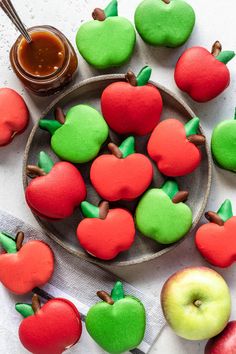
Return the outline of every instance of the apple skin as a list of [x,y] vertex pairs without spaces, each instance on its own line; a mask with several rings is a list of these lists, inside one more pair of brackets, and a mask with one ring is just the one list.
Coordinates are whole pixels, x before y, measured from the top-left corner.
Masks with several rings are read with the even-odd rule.
[[101,108],[104,117],[111,129],[120,134],[132,134],[142,136],[151,132],[159,122],[163,106],[162,98],[158,89],[150,84],[142,86],[133,86],[127,82],[116,82],[108,86],[103,92],[101,99]]
[[[172,275],[163,286],[161,294],[161,304],[164,315],[169,325],[179,336],[189,340],[202,340],[212,338],[221,332],[227,324],[230,316],[231,308],[231,301],[229,289],[226,283],[220,274],[209,268],[205,267],[189,267],[181,270]],[[198,307],[193,303],[198,300],[201,301],[201,305]]]
[[235,354],[236,352],[236,321],[232,321],[227,324],[227,325],[224,330],[220,334],[213,338],[209,340],[205,348],[205,354]]
[[21,323],[19,329],[19,337],[24,347],[31,352],[35,354],[60,354],[66,350],[66,348],[70,347],[77,343],[80,338],[82,331],[82,326],[79,313],[75,307],[70,301],[58,298],[58,299],[49,300],[35,315],[25,318]]
[[8,289],[12,292],[19,295],[25,294],[33,290],[33,288],[45,285],[50,279],[53,273],[54,267],[54,256],[52,251],[48,245],[41,241],[30,241],[25,244],[22,247],[17,253],[13,254],[4,253],[0,255],[0,282]]
[[29,206],[35,214],[39,215],[39,216],[51,219],[61,219],[71,216],[75,207],[80,205],[80,203],[86,198],[86,186],[80,173],[75,166],[68,162],[58,162],[47,175],[38,177],[32,180],[26,189],[25,194],[26,200]]
[[198,102],[206,102],[212,100],[224,91],[230,85],[230,72],[226,65],[218,60],[206,49],[202,47],[193,47],[188,49],[182,54],[177,63],[175,69],[175,81],[179,89],[189,94],[192,99]]
[[169,118],[163,121],[155,128],[149,140],[147,148],[149,156],[157,163],[157,166],[161,173],[167,176],[174,177],[183,176],[191,173],[201,164],[201,152],[196,146],[187,139],[184,125],[178,120]]
[[131,200],[136,198],[142,194],[148,187],[152,181],[153,173],[153,168],[151,162],[145,155],[135,153],[120,159],[113,155],[103,155],[98,157],[93,163],[91,167],[90,174],[91,183],[102,198],[109,201],[126,200]]

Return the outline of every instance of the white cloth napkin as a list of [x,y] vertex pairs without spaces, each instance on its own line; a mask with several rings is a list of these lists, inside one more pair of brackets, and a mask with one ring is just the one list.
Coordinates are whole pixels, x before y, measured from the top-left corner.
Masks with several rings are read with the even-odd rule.
[[[77,307],[84,319],[90,307],[98,301],[96,294],[97,290],[104,290],[110,292],[114,284],[118,279],[112,274],[98,266],[76,257],[68,253],[61,247],[49,238],[41,231],[37,230],[31,226],[26,224],[21,220],[3,211],[0,211],[0,230],[8,232],[14,236],[20,230],[25,233],[25,240],[35,239],[42,240],[49,244],[53,250],[55,255],[55,271],[50,283],[43,287],[44,291],[55,297],[63,297],[72,301]],[[0,343],[1,353],[8,354],[23,354],[28,353],[22,346],[18,338],[18,328],[22,319],[19,313],[16,312],[14,307],[16,302],[28,302],[31,298],[31,294],[19,297],[11,294],[0,284]],[[147,353],[157,338],[165,323],[162,313],[159,300],[153,297],[147,296],[129,284],[123,281],[125,293],[133,295],[141,300],[145,306],[147,317],[147,324],[145,338],[137,350],[131,352],[137,354]],[[86,354],[98,354],[105,353],[96,344],[87,333],[83,322],[83,331],[80,342],[66,353],[70,354],[77,353]]]

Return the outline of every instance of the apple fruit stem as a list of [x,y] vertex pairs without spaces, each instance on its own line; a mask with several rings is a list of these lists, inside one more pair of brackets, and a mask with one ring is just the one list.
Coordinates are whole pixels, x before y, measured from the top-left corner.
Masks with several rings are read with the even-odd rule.
[[12,254],[17,253],[17,247],[15,239],[10,235],[5,232],[0,232],[0,243],[2,247],[7,253]]
[[135,87],[138,86],[143,86],[147,85],[149,81],[151,76],[152,70],[149,66],[144,66],[146,67],[143,67],[137,76],[136,78],[135,74],[131,71],[128,71],[126,75],[125,76],[126,82],[127,80],[130,84],[131,85]]
[[135,153],[135,138],[132,136],[130,136],[122,142],[122,143],[119,147],[115,144],[114,143],[110,143],[108,144],[108,148],[112,154],[118,158],[119,159],[128,157],[130,155]]
[[42,119],[39,122],[39,127],[44,130],[47,130],[52,136],[56,131],[57,130],[63,126],[63,124],[62,124],[56,120],[52,120]]
[[111,297],[107,292],[103,291],[98,291],[97,294],[98,297],[105,302],[111,305],[115,304],[114,303],[113,299]]
[[111,297],[114,301],[115,302],[124,298],[125,297],[124,294],[123,284],[119,281],[118,280],[115,284],[114,288],[113,288],[111,293]]
[[101,202],[99,206],[100,207],[95,206],[92,204],[86,201],[83,201],[81,204],[81,209],[84,216],[88,218],[99,218],[103,220],[105,220],[109,212],[109,203],[105,201]]
[[44,152],[42,151],[39,153],[38,166],[39,167],[47,174],[51,171],[54,165],[54,163],[50,157]]
[[202,304],[202,301],[200,300],[196,300],[195,302],[194,300],[194,305],[199,308]]
[[26,318],[30,316],[33,316],[34,314],[34,312],[32,306],[33,305],[21,303],[17,303],[15,306],[16,311],[20,313],[24,318]]

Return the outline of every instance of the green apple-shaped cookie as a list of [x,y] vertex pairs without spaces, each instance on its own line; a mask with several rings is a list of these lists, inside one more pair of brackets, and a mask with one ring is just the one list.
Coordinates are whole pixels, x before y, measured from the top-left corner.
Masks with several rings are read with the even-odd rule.
[[104,69],[116,66],[119,66],[129,60],[133,52],[136,40],[136,36],[134,28],[130,21],[125,18],[118,16],[117,4],[117,0],[113,0],[107,7],[105,10],[96,8],[92,15],[94,20],[82,24],[77,33],[76,42],[79,52],[89,64],[99,69]]
[[47,130],[52,134],[51,142],[51,146],[53,150],[61,159],[76,163],[84,163],[89,161],[96,157],[102,145],[106,140],[108,136],[108,126],[100,113],[90,106],[84,105],[78,105],[71,108],[65,118],[63,111],[59,108],[56,109],[55,114],[55,120],[49,120],[43,119],[39,121],[40,128]]
[[90,308],[86,318],[86,328],[88,332],[97,344],[109,353],[116,354],[122,353],[135,348],[140,344],[144,337],[146,322],[146,318],[145,309],[140,300],[132,296],[125,296],[122,283],[117,281],[110,295],[103,291],[99,291],[97,294],[103,301],[96,304]]
[[187,205],[182,202],[188,198],[188,192],[183,191],[179,191],[177,183],[173,180],[167,180],[160,189],[155,188],[147,191],[141,199],[137,207],[135,216],[137,227],[142,234],[162,244],[170,244],[179,240],[184,236],[185,236],[192,226],[192,214],[191,210]]
[[148,43],[155,46],[176,47],[183,45],[189,38],[193,30],[195,22],[195,14],[193,9],[189,4],[182,0],[144,0],[138,6],[135,13],[135,22],[136,28],[143,40]]
[[230,120],[226,120],[220,123],[214,128],[212,136],[211,143],[212,154],[215,161],[218,165],[224,169],[229,170],[236,172],[236,110],[234,119]]

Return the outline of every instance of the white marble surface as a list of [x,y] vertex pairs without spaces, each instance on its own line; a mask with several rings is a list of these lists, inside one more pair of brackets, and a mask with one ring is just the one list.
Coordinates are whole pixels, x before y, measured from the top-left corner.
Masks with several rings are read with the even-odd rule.
[[[197,21],[195,29],[190,40],[184,47],[174,50],[165,48],[161,49],[152,48],[146,45],[139,39],[132,61],[124,67],[110,72],[125,72],[128,67],[132,67],[136,71],[146,64],[153,66],[153,80],[157,81],[185,98],[196,113],[202,120],[202,124],[209,139],[213,127],[219,121],[232,117],[235,105],[236,81],[236,60],[232,61],[229,65],[232,76],[231,86],[218,98],[207,104],[197,104],[178,91],[173,78],[173,69],[177,59],[185,48],[195,45],[200,45],[210,48],[214,41],[218,39],[222,42],[224,48],[236,50],[235,25],[234,27],[236,5],[235,0],[188,0],[193,6],[196,11]],[[24,134],[16,138],[12,144],[0,150],[0,207],[35,225],[36,223],[24,200],[21,175],[23,151],[33,123],[40,117],[40,113],[51,99],[37,99],[26,92],[9,67],[9,50],[17,34],[14,28],[0,11],[0,85],[14,88],[23,94],[29,107],[31,115],[30,126]],[[95,7],[104,7],[107,2],[103,0],[44,0],[38,1],[18,0],[14,2],[20,14],[27,26],[45,24],[51,24],[63,31],[74,44],[75,34],[80,23],[90,18],[91,10]],[[206,264],[195,250],[193,238],[188,238],[175,251],[149,263],[124,269],[113,269],[113,271],[144,291],[159,297],[160,290],[165,279],[175,271],[185,266]],[[151,353],[180,354],[198,354],[203,353],[205,343],[186,341],[177,337],[167,326],[159,338]],[[208,205],[208,209],[215,210],[225,198],[231,198],[234,203],[234,210],[236,214],[236,179],[235,174],[214,168],[214,176],[211,196]],[[119,0],[119,14],[126,16],[132,20],[135,8],[140,0]],[[231,289],[233,300],[236,297],[235,266],[225,270],[218,270],[225,278]],[[79,80],[98,74],[96,70],[90,68],[79,55]],[[236,319],[236,305],[233,301],[232,318]],[[1,343],[4,339],[0,337],[0,353],[1,351]]]

